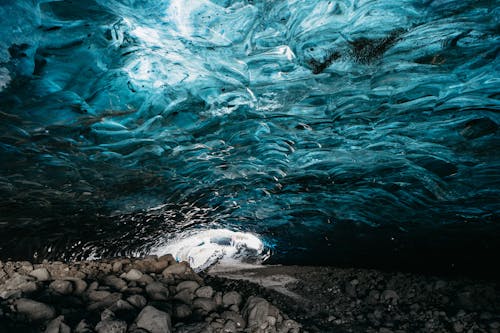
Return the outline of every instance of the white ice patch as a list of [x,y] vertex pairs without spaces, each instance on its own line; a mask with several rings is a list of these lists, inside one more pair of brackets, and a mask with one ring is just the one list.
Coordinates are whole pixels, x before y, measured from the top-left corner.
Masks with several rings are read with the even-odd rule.
[[9,74],[9,72],[6,68],[0,67],[0,92],[4,90],[3,89],[7,87],[11,80],[11,78]]
[[210,230],[195,230],[179,236],[166,244],[157,247],[152,250],[152,254],[160,256],[166,254],[172,254],[179,261],[187,261],[195,271],[200,271],[215,264],[223,260],[234,260],[242,262],[247,262],[260,263],[268,258],[269,253],[265,248],[263,243],[256,235],[249,233],[231,231],[226,229],[214,229]]

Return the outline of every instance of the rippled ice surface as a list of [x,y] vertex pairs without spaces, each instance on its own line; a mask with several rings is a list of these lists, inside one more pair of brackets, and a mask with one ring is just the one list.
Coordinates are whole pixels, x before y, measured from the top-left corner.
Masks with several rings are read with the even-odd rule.
[[307,258],[319,263],[356,261],[373,255],[427,249],[447,243],[450,252],[468,244],[497,244],[500,186],[499,90],[500,10],[499,1],[400,0],[331,1],[267,0],[88,0],[84,1],[0,0],[1,30],[0,49],[0,252],[3,256],[44,258],[148,253],[195,229],[225,229],[258,235],[277,262],[294,262]]

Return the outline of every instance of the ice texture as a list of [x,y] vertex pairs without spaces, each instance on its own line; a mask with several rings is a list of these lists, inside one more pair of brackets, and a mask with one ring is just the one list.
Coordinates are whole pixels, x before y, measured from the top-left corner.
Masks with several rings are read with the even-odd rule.
[[[258,233],[278,253],[330,245],[339,224],[375,228],[395,225],[400,231],[437,225],[490,224],[498,222],[500,189],[499,91],[500,1],[399,0],[253,0],[88,0],[82,1],[0,0],[1,33],[0,38],[0,251],[9,251],[11,235],[24,235],[32,253],[43,247],[49,252],[67,242],[84,249],[114,246],[137,251],[188,228],[222,228]],[[34,243],[35,233],[46,238]]]

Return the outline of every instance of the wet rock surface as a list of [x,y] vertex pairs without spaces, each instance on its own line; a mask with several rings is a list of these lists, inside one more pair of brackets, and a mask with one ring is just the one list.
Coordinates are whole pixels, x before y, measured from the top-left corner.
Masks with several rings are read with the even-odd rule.
[[243,296],[238,290],[224,287],[219,289],[210,286],[184,262],[178,264],[171,255],[160,257],[151,256],[143,259],[120,259],[66,263],[45,261],[36,265],[26,262],[0,262],[3,273],[0,277],[0,332],[97,333],[121,333],[220,332],[300,332],[302,326],[290,318],[264,298]]

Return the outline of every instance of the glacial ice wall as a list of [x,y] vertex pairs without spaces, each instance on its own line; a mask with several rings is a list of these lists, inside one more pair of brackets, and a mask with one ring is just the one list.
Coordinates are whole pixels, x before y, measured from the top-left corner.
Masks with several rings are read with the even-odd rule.
[[199,227],[250,231],[261,235],[276,253],[334,247],[338,226],[356,226],[364,231],[392,225],[401,232],[438,225],[495,225],[499,215],[500,179],[499,95],[500,1],[400,0],[307,0],[88,0],[82,1],[0,0],[2,23],[0,39],[0,247],[4,252],[21,244],[35,255],[45,247],[45,255],[55,248],[106,249],[112,244],[120,250],[138,251],[186,228]]

